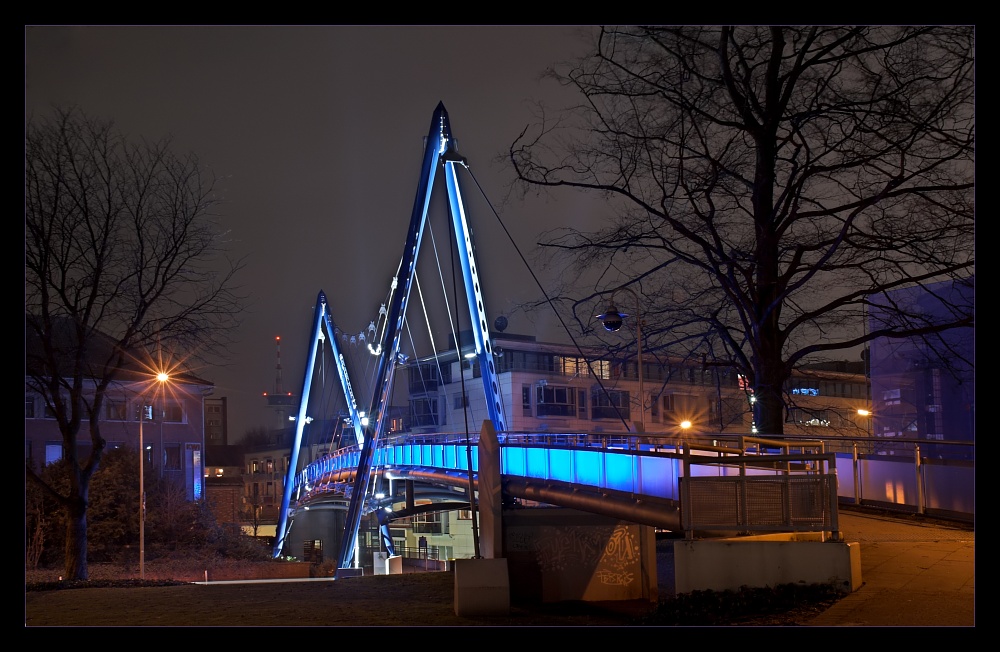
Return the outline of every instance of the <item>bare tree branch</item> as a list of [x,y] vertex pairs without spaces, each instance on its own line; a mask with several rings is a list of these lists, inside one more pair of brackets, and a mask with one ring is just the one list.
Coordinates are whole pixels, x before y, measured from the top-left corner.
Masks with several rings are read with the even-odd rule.
[[[98,468],[105,444],[99,425],[106,390],[124,369],[153,362],[154,352],[183,352],[185,366],[225,354],[230,332],[238,325],[243,298],[235,281],[244,262],[226,257],[226,238],[214,211],[220,200],[215,195],[212,178],[194,155],[177,156],[167,140],[129,142],[110,122],[95,119],[74,108],[58,108],[51,117],[29,120],[25,134],[25,178],[26,238],[25,255],[26,385],[43,396],[61,430],[63,455],[71,470],[69,492],[55,492],[67,515],[66,577],[86,579],[86,515],[90,480]],[[86,460],[77,459],[77,439],[84,421],[88,423],[92,450]],[[41,482],[40,476],[29,469],[28,478]]]
[[[975,326],[972,308],[932,321],[919,314],[901,314],[890,329],[864,329],[863,318],[872,297],[896,289],[950,279],[959,282],[974,275],[974,29],[968,26],[850,27],[697,27],[631,26],[598,30],[593,53],[548,75],[579,91],[582,101],[551,119],[544,113],[511,144],[508,155],[522,191],[585,190],[602,199],[610,215],[608,225],[590,231],[572,225],[542,235],[541,243],[553,265],[563,265],[576,287],[562,287],[557,294],[579,297],[569,308],[591,311],[594,298],[626,284],[642,296],[646,307],[643,350],[710,359],[746,375],[756,395],[755,418],[760,432],[780,434],[787,404],[780,391],[794,368],[884,336],[911,337]],[[582,333],[593,327],[578,319]]]

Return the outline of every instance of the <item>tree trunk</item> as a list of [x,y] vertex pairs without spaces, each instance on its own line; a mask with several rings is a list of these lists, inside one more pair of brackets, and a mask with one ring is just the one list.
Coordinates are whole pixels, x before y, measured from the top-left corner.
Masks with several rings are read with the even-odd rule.
[[64,579],[69,580],[88,580],[87,553],[87,521],[85,501],[79,497],[71,499],[65,507],[66,523],[66,537],[64,567]]
[[754,390],[753,416],[755,425],[759,434],[767,436],[772,435],[783,435],[784,413],[785,404],[783,399],[782,390],[790,375],[785,364],[780,359],[769,361],[764,361],[758,365]]
[[783,435],[783,425],[784,421],[783,414],[784,408],[779,385],[777,392],[763,387],[761,392],[755,392],[755,400],[753,412],[755,424],[759,434],[767,436],[774,435]]

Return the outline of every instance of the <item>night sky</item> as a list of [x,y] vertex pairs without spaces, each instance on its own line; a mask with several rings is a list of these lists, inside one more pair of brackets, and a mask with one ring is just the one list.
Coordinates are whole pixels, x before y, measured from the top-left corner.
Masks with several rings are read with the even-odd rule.
[[[240,281],[251,294],[228,366],[196,369],[197,374],[216,383],[215,396],[228,396],[231,443],[250,428],[275,424],[261,394],[275,387],[275,336],[280,336],[283,388],[298,393],[301,387],[317,293],[325,290],[336,323],[347,331],[362,331],[376,315],[401,256],[419,178],[423,141],[438,101],[445,104],[456,139],[486,197],[465,177],[461,182],[479,257],[480,273],[490,318],[507,313],[515,303],[540,297],[539,289],[488,207],[494,205],[522,253],[529,257],[541,231],[601,216],[594,199],[577,196],[506,198],[512,171],[497,159],[532,119],[531,101],[560,106],[579,100],[572,92],[539,77],[545,68],[587,50],[587,41],[574,26],[263,26],[29,27],[25,31],[25,113],[47,112],[52,105],[77,105],[91,116],[113,120],[129,137],[172,137],[177,153],[195,152],[218,178],[222,217],[233,238],[232,254],[249,258]],[[512,314],[507,332],[537,334],[542,340],[559,322]]]

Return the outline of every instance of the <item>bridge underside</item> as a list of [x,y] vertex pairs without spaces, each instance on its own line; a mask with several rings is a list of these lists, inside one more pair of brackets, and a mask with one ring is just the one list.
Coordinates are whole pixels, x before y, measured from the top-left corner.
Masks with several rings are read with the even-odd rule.
[[[625,520],[639,524],[678,532],[682,530],[680,506],[676,501],[639,498],[627,493],[549,480],[545,481],[520,477],[504,476],[501,480],[503,503],[509,505],[517,499],[555,506],[565,507]],[[423,467],[401,467],[381,470],[377,474],[390,483],[406,482],[405,509],[392,511],[391,520],[426,512],[469,508],[467,497],[469,484],[467,472]],[[336,479],[339,492],[328,482],[324,491],[313,499],[318,502],[345,501],[354,473],[343,472]],[[364,513],[370,513],[402,501],[397,492],[389,492],[384,499],[369,501]],[[297,511],[314,502],[307,499],[299,501]],[[433,501],[433,504],[413,506],[416,499]],[[473,473],[472,483],[475,490],[479,490],[478,475]],[[465,496],[465,501],[456,504],[455,497]]]

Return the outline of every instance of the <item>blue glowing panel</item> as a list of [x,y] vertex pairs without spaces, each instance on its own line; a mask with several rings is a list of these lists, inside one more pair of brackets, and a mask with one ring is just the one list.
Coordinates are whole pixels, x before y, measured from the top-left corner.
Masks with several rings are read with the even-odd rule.
[[501,473],[510,475],[523,476],[527,476],[526,449],[518,447],[505,446],[501,450]]
[[575,482],[573,450],[569,449],[547,449],[549,454],[548,474],[548,479],[556,480],[566,482]]
[[629,493],[633,493],[635,490],[633,479],[633,456],[630,454],[618,454],[609,452],[604,454],[606,483],[606,488]]
[[458,454],[458,447],[455,445],[445,445],[443,448],[444,457],[443,464],[444,468],[455,469],[463,469],[467,466]]
[[526,476],[537,478],[548,478],[548,450],[543,448],[525,448],[526,464]]
[[574,470],[577,483],[590,485],[596,487],[602,487],[603,458],[604,454],[600,451],[576,450],[574,457]]
[[638,456],[638,463],[640,483],[638,493],[670,499],[679,500],[678,479],[680,472],[680,460],[675,458]]

